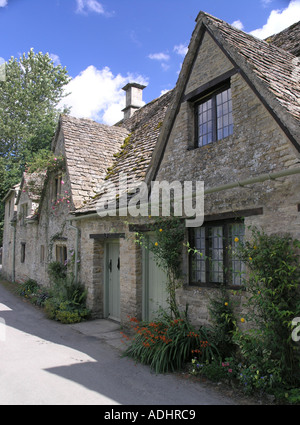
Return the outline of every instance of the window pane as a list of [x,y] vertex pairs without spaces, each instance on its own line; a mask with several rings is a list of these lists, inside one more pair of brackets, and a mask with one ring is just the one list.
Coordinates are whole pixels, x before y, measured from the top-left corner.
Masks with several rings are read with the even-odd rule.
[[203,103],[198,106],[198,146],[203,146],[207,144],[207,143],[211,143],[213,139],[213,135],[212,116],[213,116],[212,109],[212,101],[211,99]]
[[219,140],[229,136],[233,133],[232,103],[231,94],[231,89],[229,88],[216,95],[212,95],[212,98],[198,105],[198,146],[203,146],[216,140]]
[[206,270],[205,257],[205,228],[201,227],[194,230],[195,248],[200,252],[192,256],[192,281],[196,283],[196,282],[201,283],[205,283]]
[[245,264],[239,259],[237,249],[237,244],[244,241],[245,229],[244,223],[237,223],[229,225],[229,233],[230,243],[232,248],[231,253],[231,272],[232,280],[231,285],[242,285],[245,272]]
[[210,276],[211,282],[218,283],[223,283],[223,277],[224,279],[223,272],[223,230],[222,226],[218,226],[214,227],[209,227],[209,236],[210,258],[211,267],[210,272]]
[[217,136],[218,140],[227,137],[233,133],[233,125],[232,110],[231,89],[228,89],[216,96],[217,110]]

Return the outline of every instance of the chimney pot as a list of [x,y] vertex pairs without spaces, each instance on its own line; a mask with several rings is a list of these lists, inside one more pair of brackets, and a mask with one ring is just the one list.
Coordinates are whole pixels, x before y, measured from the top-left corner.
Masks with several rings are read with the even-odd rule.
[[144,105],[144,103],[142,99],[142,92],[143,90],[146,86],[136,83],[132,82],[134,83],[129,83],[122,88],[126,93],[126,105],[124,109],[122,110],[124,113],[124,119],[130,118],[133,115],[135,111]]

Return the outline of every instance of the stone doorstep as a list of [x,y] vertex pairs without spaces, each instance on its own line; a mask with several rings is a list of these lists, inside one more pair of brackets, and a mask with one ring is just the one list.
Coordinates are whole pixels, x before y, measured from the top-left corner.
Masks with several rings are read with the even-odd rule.
[[69,325],[69,326],[76,331],[86,336],[93,337],[98,339],[118,349],[123,350],[126,348],[126,343],[122,342],[123,340],[121,333],[122,330],[119,322],[107,319],[96,319],[88,321]]

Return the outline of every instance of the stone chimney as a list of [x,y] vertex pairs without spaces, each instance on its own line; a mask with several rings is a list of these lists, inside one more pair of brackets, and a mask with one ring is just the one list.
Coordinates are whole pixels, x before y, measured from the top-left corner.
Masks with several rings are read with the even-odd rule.
[[124,113],[124,119],[130,118],[134,113],[135,111],[144,105],[144,103],[142,99],[142,92],[143,90],[146,86],[136,83],[128,83],[127,85],[123,87],[123,89],[126,93],[126,105],[124,109],[122,110]]

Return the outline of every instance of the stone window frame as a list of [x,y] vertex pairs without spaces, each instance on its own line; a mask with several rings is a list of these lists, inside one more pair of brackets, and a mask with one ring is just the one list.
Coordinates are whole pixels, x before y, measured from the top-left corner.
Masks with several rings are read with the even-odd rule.
[[[240,288],[242,286],[242,279],[238,272],[232,274],[232,266],[240,268],[243,273],[245,272],[245,267],[243,263],[231,255],[228,247],[233,245],[234,238],[238,237],[239,241],[243,239],[245,231],[244,218],[234,218],[236,219],[219,220],[206,222],[199,228],[189,228],[189,242],[192,248],[199,248],[199,251],[203,250],[204,254],[202,257],[200,255],[189,253],[189,286],[212,287],[218,287],[221,285],[231,288]],[[198,231],[202,232],[201,241],[205,246],[195,247],[195,233]],[[238,232],[234,235],[230,233],[230,227],[234,225],[243,225],[243,232]],[[219,246],[220,240],[220,234],[210,234],[210,229],[219,229],[222,228],[222,238],[223,246]],[[193,274],[199,272],[205,275],[205,279],[195,281]],[[215,281],[210,277],[214,274],[222,278],[218,281]],[[223,256],[219,264],[217,262],[217,253]],[[216,256],[212,259],[209,257],[211,252]],[[195,264],[198,260],[198,267],[195,271]],[[213,246],[213,239],[215,239],[215,246]]]
[[[231,88],[231,78],[240,70],[234,68],[225,73],[207,82],[191,92],[184,95],[181,101],[187,106],[188,144],[187,149],[190,150],[205,148],[205,146],[209,146],[213,143],[223,139],[213,141],[213,142],[203,146],[198,146],[198,119],[197,114],[198,104],[207,100],[212,96],[227,86]],[[232,116],[233,130],[234,132],[234,125],[233,118]],[[232,132],[230,135],[234,134]]]
[[65,244],[57,244],[55,247],[55,257],[56,261],[62,264],[62,265],[66,265],[67,259],[68,261],[67,250],[67,245]]
[[62,183],[61,185],[62,178],[63,176],[61,171],[54,176],[52,188],[52,201],[55,202],[59,197],[61,193],[61,189]]
[[[195,148],[199,148],[223,139],[233,134],[233,124],[232,103],[232,99],[230,82],[227,83],[200,98],[194,105],[195,120],[195,140],[194,138]],[[207,130],[201,135],[199,133],[201,126],[207,126]],[[224,124],[223,119],[227,116],[228,118],[228,125]],[[222,122],[221,126],[219,126],[219,118]],[[227,114],[224,110],[226,105],[227,109]],[[203,122],[198,121],[203,117]],[[226,100],[223,99],[226,92]],[[211,129],[208,128],[209,124],[211,125]],[[225,132],[227,128],[227,135]],[[199,110],[203,108],[203,111]],[[202,139],[200,143],[201,136]]]
[[22,264],[25,263],[26,255],[26,244],[25,242],[21,242],[21,248],[20,257],[20,261]]
[[43,264],[44,264],[45,260],[45,245],[40,245],[40,263]]

